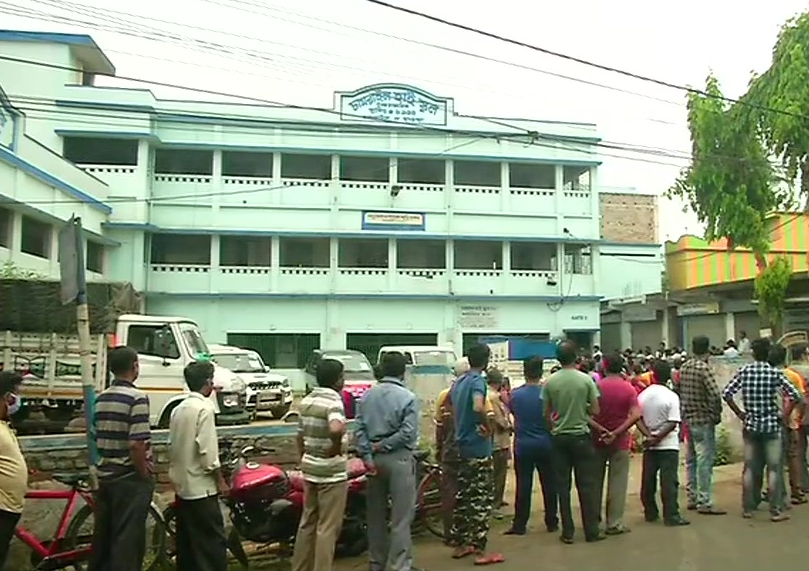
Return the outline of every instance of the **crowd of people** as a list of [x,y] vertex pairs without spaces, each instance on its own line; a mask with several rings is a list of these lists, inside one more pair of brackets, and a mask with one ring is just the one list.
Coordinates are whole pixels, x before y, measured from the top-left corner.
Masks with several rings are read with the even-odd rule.
[[[741,513],[749,519],[765,500],[773,523],[788,520],[790,506],[806,503],[809,484],[807,465],[807,345],[792,347],[789,367],[786,348],[761,338],[748,343],[754,362],[742,366],[721,392],[709,364],[712,348],[707,336],[693,338],[690,355],[662,350],[658,354],[594,353],[591,364],[570,340],[557,345],[558,368],[546,376],[540,356],[523,361],[524,384],[512,391],[502,372],[488,366],[491,353],[487,345],[474,345],[455,366],[456,380],[438,396],[434,413],[437,458],[442,468],[441,497],[446,542],[456,560],[469,557],[477,565],[498,564],[506,558],[487,549],[491,520],[501,517],[510,462],[516,479],[513,518],[506,535],[527,534],[536,473],[544,505],[544,528],[566,544],[574,543],[576,532],[570,492],[575,478],[584,540],[594,542],[630,531],[624,521],[634,432],[642,436],[643,459],[640,497],[646,521],[673,526],[689,525],[678,499],[679,453],[685,440],[687,512],[715,517],[727,513],[714,503],[712,479],[716,453],[716,429],[725,403],[743,425],[744,455]],[[90,571],[139,571],[143,564],[147,515],[154,489],[148,399],[135,385],[139,370],[136,350],[118,346],[107,357],[115,380],[97,399],[96,422],[99,485]],[[416,448],[420,439],[418,399],[405,385],[406,357],[399,352],[386,353],[379,366],[379,381],[356,405],[355,449],[368,470],[367,519],[369,571],[415,571],[411,531],[416,506]],[[169,474],[177,497],[177,567],[179,571],[224,571],[228,568],[225,530],[218,497],[228,489],[220,467],[212,393],[214,366],[208,361],[190,363],[183,372],[191,394],[173,413],[170,424]],[[298,445],[306,495],[292,561],[292,571],[330,571],[343,518],[348,486],[347,413],[343,397],[343,364],[325,359],[317,371],[318,386],[299,403]],[[0,371],[0,565],[4,560],[24,503],[28,472],[8,418],[20,407],[20,374]]]

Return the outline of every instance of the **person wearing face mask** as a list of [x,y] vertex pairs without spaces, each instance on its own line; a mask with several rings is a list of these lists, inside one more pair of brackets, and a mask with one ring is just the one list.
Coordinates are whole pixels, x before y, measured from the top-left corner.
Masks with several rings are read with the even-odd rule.
[[22,376],[17,371],[1,371],[0,376],[0,569],[4,568],[9,546],[21,514],[23,510],[25,494],[27,490],[28,472],[27,466],[18,442],[9,422],[9,417],[18,410],[21,403],[18,390],[22,382]]

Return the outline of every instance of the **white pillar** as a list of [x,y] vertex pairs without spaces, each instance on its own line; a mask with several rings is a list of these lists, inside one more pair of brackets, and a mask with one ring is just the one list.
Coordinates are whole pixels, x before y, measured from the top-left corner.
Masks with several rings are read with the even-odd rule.
[[397,242],[397,238],[388,238],[388,289],[392,292],[396,290],[398,261]]
[[270,262],[271,266],[270,285],[271,291],[275,292],[279,291],[280,267],[280,240],[279,236],[271,236],[271,251]]
[[510,210],[509,206],[510,202],[510,194],[509,190],[510,186],[510,176],[509,163],[505,161],[501,163],[500,190],[500,203],[501,211],[506,212]]
[[724,345],[724,342],[731,339],[736,340],[736,335],[735,331],[736,327],[735,318],[735,314],[732,312],[727,312],[724,314],[725,332],[725,339],[721,340]]
[[211,205],[215,216],[218,214],[222,193],[224,189],[224,184],[222,178],[222,151],[218,149],[213,150],[212,166],[211,189],[212,187]]
[[555,203],[555,212],[557,219],[557,235],[561,236],[563,233],[564,224],[563,207],[563,199],[564,173],[562,165],[557,164],[555,167],[555,191],[554,195]]
[[670,315],[670,310],[667,302],[663,309],[662,320],[661,325],[662,329],[661,334],[661,341],[669,348]]
[[632,336],[631,323],[622,316],[620,324],[620,349],[623,350],[632,346]]
[[12,211],[10,237],[10,253],[12,257],[16,254],[20,253],[21,249],[22,227],[22,214],[17,211]]

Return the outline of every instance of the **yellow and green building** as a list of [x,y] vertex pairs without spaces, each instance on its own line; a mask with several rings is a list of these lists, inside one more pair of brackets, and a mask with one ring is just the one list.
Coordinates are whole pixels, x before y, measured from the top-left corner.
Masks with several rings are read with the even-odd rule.
[[[649,296],[620,305],[612,304],[609,310],[621,312],[621,320],[602,328],[602,340],[613,339],[614,346],[639,348],[664,341],[668,346],[687,346],[696,334],[708,335],[714,345],[721,346],[729,339],[739,340],[743,331],[751,338],[758,337],[761,323],[754,300],[754,280],[758,272],[755,255],[747,248],[729,249],[726,239],[710,241],[691,235],[685,235],[675,242],[665,243],[666,274],[665,285],[666,291],[657,296]],[[809,281],[806,276],[809,269],[809,214],[790,212],[773,213],[768,220],[771,246],[766,258],[785,256],[790,260],[794,274],[788,297],[789,301],[784,326],[784,331],[801,330],[809,331]]]

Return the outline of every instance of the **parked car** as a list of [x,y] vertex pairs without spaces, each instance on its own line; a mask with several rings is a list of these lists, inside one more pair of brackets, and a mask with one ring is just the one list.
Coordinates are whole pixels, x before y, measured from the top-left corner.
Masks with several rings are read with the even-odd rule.
[[211,357],[217,364],[238,374],[247,383],[247,408],[251,413],[264,412],[271,412],[274,418],[281,418],[289,411],[293,398],[290,382],[287,376],[271,372],[269,367],[263,361],[260,355],[256,351],[231,346],[219,345],[208,345]]
[[317,386],[316,371],[319,364],[323,359],[331,359],[339,361],[344,365],[344,375],[345,381],[344,390],[358,399],[377,382],[370,362],[363,353],[353,350],[324,350],[318,349],[313,351],[305,367],[306,387],[307,393]]

